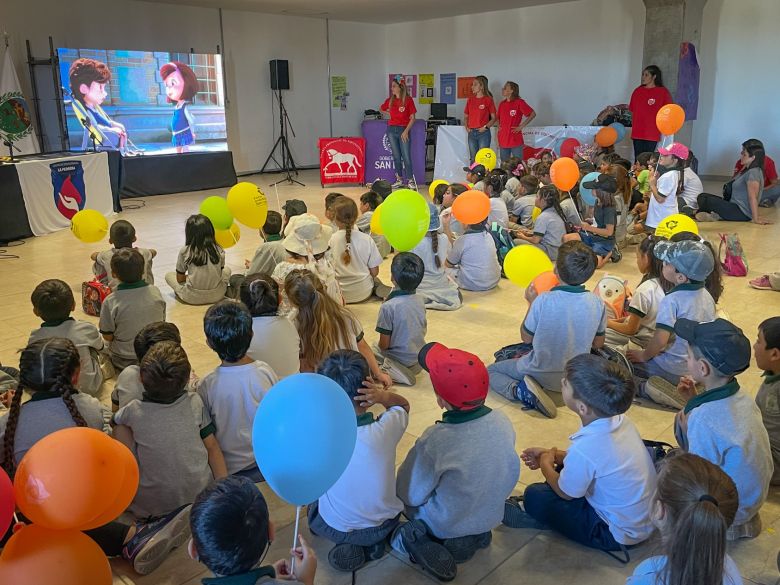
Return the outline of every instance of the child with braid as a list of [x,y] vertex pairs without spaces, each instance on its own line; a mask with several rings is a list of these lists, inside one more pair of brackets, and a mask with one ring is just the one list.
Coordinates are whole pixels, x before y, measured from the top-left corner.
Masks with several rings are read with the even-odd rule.
[[377,277],[382,258],[376,245],[370,235],[360,232],[355,226],[358,216],[358,209],[356,204],[351,198],[341,197],[333,204],[333,218],[338,230],[330,238],[330,258],[336,272],[336,278],[341,288],[344,299],[347,304],[363,302],[375,294],[384,301],[391,289],[382,283]]
[[426,309],[439,310],[456,310],[462,306],[462,296],[456,283],[451,280],[446,273],[445,264],[451,245],[449,240],[445,234],[440,232],[441,224],[439,213],[434,203],[429,203],[430,218],[429,231],[412,252],[422,259],[424,266],[424,273],[423,280],[417,288],[417,292],[424,301]]
[[555,262],[564,236],[567,232],[565,216],[559,201],[558,189],[551,185],[546,185],[540,189],[534,205],[542,210],[535,222],[533,230],[523,229],[512,232],[516,244],[531,244],[541,249]]

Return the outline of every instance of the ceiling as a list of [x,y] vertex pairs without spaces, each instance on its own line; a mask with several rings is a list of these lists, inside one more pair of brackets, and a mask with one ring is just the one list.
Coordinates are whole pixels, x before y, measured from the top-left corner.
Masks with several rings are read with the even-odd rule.
[[529,6],[559,3],[567,0],[362,0],[162,0],[167,3],[196,6],[292,15],[309,17],[383,24],[431,19],[465,14],[480,13]]

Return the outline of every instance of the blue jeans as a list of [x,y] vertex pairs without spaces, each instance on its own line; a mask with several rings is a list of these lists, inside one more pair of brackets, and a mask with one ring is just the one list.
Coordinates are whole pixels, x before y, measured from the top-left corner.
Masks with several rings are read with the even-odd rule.
[[472,129],[468,131],[468,143],[470,155],[470,162],[474,162],[476,154],[481,148],[490,148],[491,136],[491,131],[488,129],[480,133],[478,129]]
[[582,242],[592,249],[597,256],[605,257],[611,253],[615,244],[615,240],[610,240],[606,241],[602,240],[596,241],[591,233],[580,231],[579,235]]
[[411,131],[409,140],[405,142],[401,140],[401,134],[405,131],[405,126],[388,125],[387,130],[387,135],[390,142],[391,149],[395,167],[395,172],[397,176],[403,178],[405,182],[413,178],[413,171],[411,155]]
[[774,204],[780,197],[780,183],[771,187],[763,190],[760,200],[761,202],[766,201],[770,201]]
[[340,531],[328,525],[318,512],[318,501],[308,505],[307,515],[309,528],[312,533],[325,538],[336,544],[350,544],[367,547],[372,546],[387,539],[400,524],[400,514],[393,518],[386,520],[379,526],[346,532]]
[[524,145],[508,148],[500,147],[500,158],[502,162],[507,161],[510,157],[514,157],[523,158],[523,153]]

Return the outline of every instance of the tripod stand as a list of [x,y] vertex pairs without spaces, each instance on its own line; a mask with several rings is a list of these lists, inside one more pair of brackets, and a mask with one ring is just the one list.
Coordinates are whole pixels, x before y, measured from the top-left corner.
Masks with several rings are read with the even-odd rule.
[[[283,103],[282,94],[282,89],[277,89],[277,97],[279,104],[279,119],[280,133],[272,149],[259,172],[264,173],[271,159],[279,166],[279,171],[285,173],[285,177],[272,184],[272,186],[285,182],[305,186],[303,183],[293,178],[292,173],[298,176],[298,171],[290,150],[287,135],[287,130],[288,126],[294,138],[296,136]],[[274,155],[278,148],[281,159],[281,165]]]

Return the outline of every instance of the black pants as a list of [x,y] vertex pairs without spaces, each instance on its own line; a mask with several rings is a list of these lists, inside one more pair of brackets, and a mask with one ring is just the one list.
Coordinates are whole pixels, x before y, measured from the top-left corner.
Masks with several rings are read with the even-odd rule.
[[634,150],[635,158],[641,153],[645,152],[649,152],[651,153],[655,151],[657,143],[657,141],[644,140],[638,139],[633,139]]
[[[101,549],[106,556],[111,557],[121,556],[123,547],[127,536],[131,526],[123,522],[115,521],[97,528],[85,531],[85,534],[98,544]],[[4,545],[12,535],[13,522],[5,535],[0,534],[0,547]],[[20,513],[17,516],[21,522],[30,523],[28,519]]]
[[706,193],[701,193],[698,197],[699,211],[706,212],[713,212],[718,214],[723,221],[732,221],[747,222],[751,221],[751,217],[744,214],[737,204],[726,200],[718,196]]
[[629,211],[632,211],[637,204],[643,202],[644,198],[643,194],[637,189],[633,189],[629,206]]

